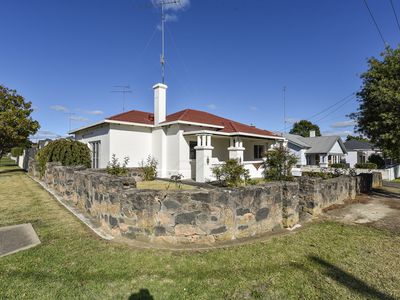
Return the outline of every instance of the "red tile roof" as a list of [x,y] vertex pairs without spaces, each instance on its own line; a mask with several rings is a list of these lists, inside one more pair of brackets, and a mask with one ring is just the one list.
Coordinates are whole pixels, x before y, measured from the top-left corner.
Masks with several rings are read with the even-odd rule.
[[[230,133],[239,132],[251,134],[274,136],[278,136],[269,131],[261,129],[218,116],[202,111],[190,109],[186,109],[175,113],[168,115],[164,123],[178,121],[182,121],[212,125],[223,126],[223,129],[219,129],[216,131],[221,132]],[[140,123],[152,125],[154,124],[154,114],[135,110],[130,111],[110,117],[108,120],[111,120],[129,122]]]

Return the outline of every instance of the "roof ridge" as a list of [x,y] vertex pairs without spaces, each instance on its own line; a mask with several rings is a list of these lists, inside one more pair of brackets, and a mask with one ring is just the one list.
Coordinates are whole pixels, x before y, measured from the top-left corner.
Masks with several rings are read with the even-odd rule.
[[136,110],[131,110],[124,112],[114,115],[113,115],[105,118],[108,119],[118,117],[129,113],[136,112],[151,114],[152,114],[154,113],[144,111]]

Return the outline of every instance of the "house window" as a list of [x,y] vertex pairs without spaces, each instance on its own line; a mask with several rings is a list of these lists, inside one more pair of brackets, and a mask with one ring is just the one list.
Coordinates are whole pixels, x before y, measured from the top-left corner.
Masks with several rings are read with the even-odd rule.
[[197,142],[195,141],[191,141],[189,142],[190,152],[190,159],[196,159],[196,152],[195,147],[197,146]]
[[263,157],[264,151],[264,146],[262,145],[254,145],[254,159],[261,159]]
[[100,141],[96,141],[94,142],[90,142],[92,153],[92,168],[96,169],[99,168],[99,157],[100,145]]

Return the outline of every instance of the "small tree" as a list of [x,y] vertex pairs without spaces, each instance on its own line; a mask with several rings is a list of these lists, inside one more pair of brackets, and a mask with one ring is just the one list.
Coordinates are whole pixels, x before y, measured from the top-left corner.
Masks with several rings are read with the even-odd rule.
[[16,91],[12,90],[0,85],[0,159],[4,154],[9,152],[13,146],[30,146],[29,136],[35,134],[40,127],[38,122],[32,119],[31,115],[33,111],[31,102],[26,102],[22,96],[18,95]]
[[23,155],[23,153],[24,149],[21,147],[15,147],[11,149],[11,155],[14,157],[18,157],[22,155]]
[[108,174],[119,176],[126,176],[128,172],[127,166],[129,161],[129,157],[125,157],[122,166],[119,162],[115,154],[112,154],[112,158],[111,162],[108,163],[106,170]]
[[294,134],[299,135],[305,137],[309,137],[310,135],[310,131],[314,130],[316,135],[317,136],[321,136],[320,129],[318,125],[314,124],[307,120],[301,120],[301,121],[294,123],[293,127],[290,131],[291,134]]
[[371,163],[376,164],[379,169],[381,169],[385,167],[385,161],[383,157],[381,155],[377,154],[371,154],[368,159],[368,162]]
[[214,175],[219,182],[225,181],[226,185],[232,187],[236,187],[246,183],[250,178],[248,170],[244,168],[244,166],[240,164],[238,160],[234,159],[229,159],[223,165],[219,166],[213,168],[212,171]]
[[263,165],[264,169],[263,174],[265,179],[272,180],[289,180],[292,178],[291,171],[292,167],[297,163],[298,159],[295,155],[290,153],[289,149],[281,144],[279,146],[272,150],[267,151],[266,155],[266,159]]
[[141,177],[142,177],[144,181],[152,181],[156,179],[157,175],[157,167],[158,163],[157,160],[150,155],[149,154],[146,161],[142,160],[140,164],[140,169]]

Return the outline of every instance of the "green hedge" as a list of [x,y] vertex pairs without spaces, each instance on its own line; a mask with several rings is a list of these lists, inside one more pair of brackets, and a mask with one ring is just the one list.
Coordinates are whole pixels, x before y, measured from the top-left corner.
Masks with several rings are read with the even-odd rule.
[[377,169],[377,164],[373,163],[357,163],[356,165],[355,163],[355,168],[364,169]]
[[335,164],[331,164],[330,167],[333,168],[346,169],[348,168],[347,164],[343,163],[333,163]]
[[23,155],[23,153],[24,149],[21,147],[15,147],[11,149],[11,154],[13,157],[17,157]]
[[45,167],[47,162],[59,162],[65,166],[71,166],[82,165],[88,168],[92,167],[91,166],[91,153],[89,149],[86,144],[80,142],[67,139],[59,139],[49,143],[43,148],[39,151],[36,157],[39,165],[40,174],[43,175],[45,171]]

